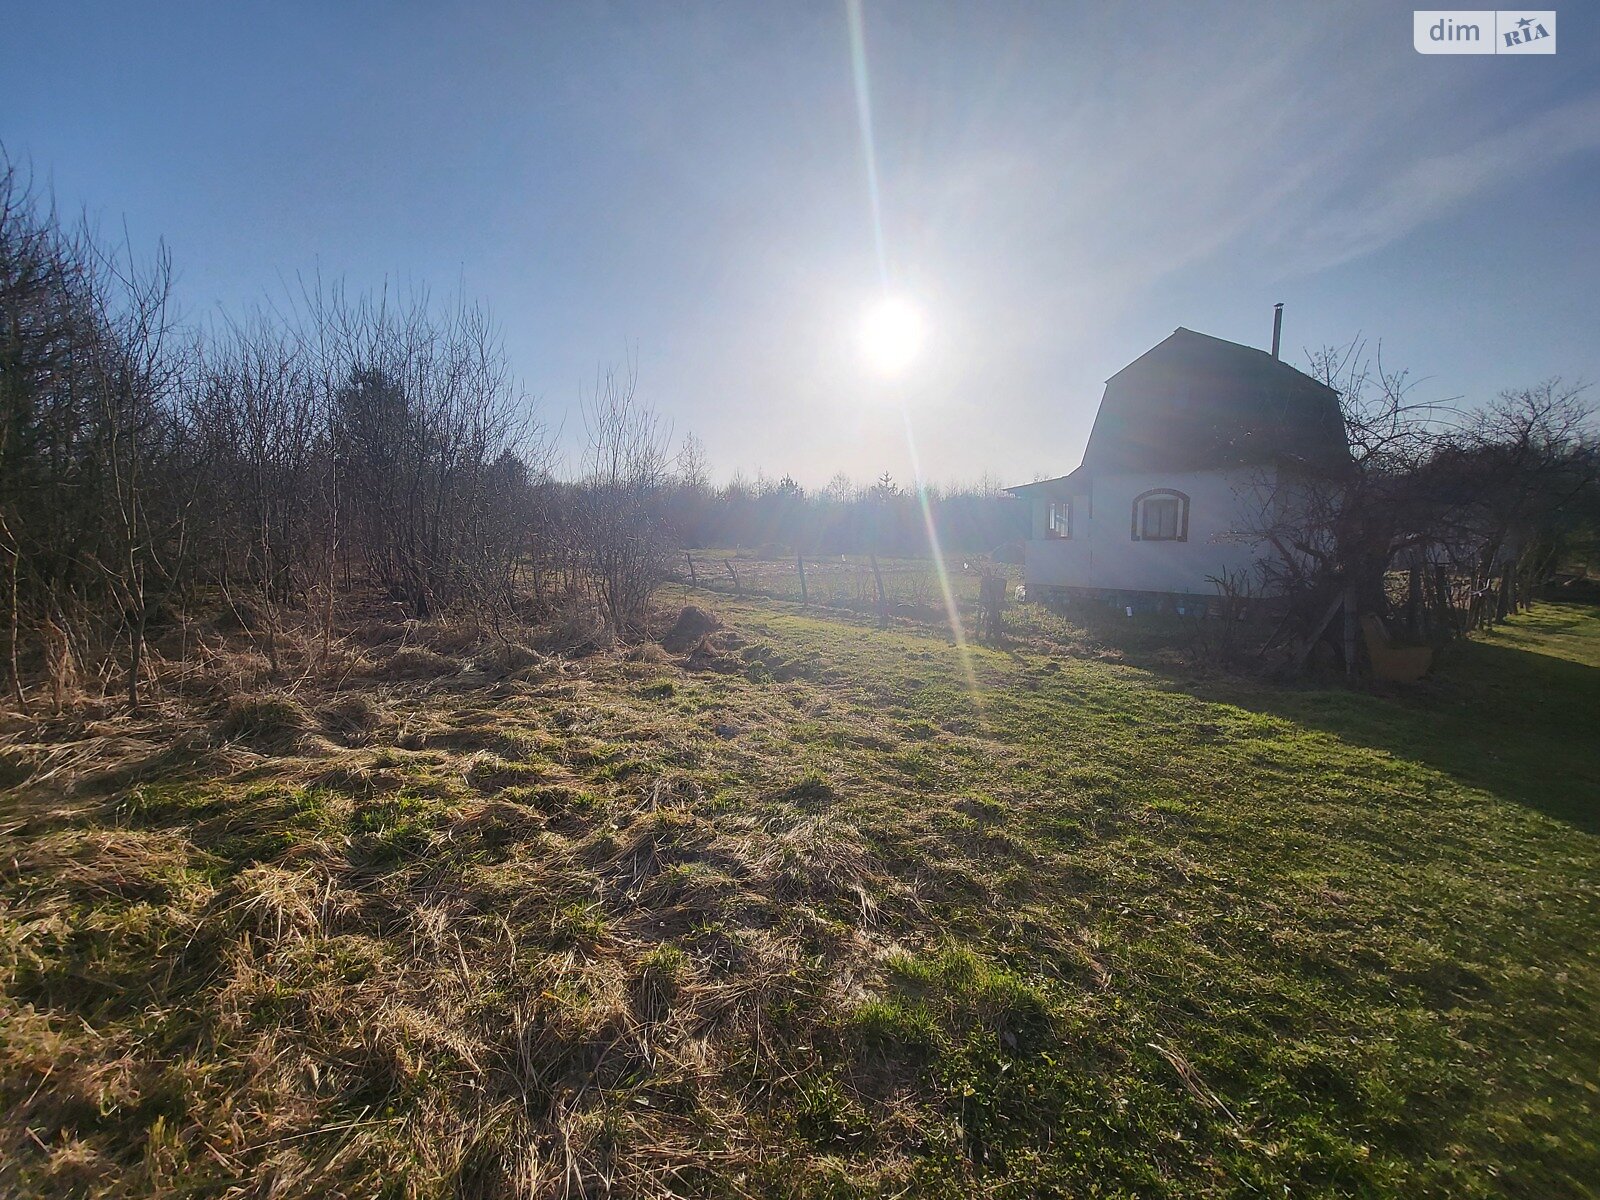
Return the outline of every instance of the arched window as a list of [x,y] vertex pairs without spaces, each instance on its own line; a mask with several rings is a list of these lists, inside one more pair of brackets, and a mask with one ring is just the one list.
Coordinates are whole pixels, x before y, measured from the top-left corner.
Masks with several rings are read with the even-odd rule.
[[1187,541],[1190,498],[1184,493],[1171,489],[1153,489],[1140,494],[1134,499],[1132,511],[1132,540],[1147,541]]

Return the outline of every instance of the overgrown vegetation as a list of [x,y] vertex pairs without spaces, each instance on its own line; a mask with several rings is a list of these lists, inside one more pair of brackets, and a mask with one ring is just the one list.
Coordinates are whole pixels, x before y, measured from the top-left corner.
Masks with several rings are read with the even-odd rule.
[[[718,614],[681,622],[675,644],[501,660],[493,634],[416,622],[349,654],[343,685],[319,680],[194,721],[194,708],[8,726],[0,902],[0,1191],[15,1195],[994,1195],[1590,1196],[1600,1172],[1597,772],[1590,718],[1600,701],[1600,621],[1592,609],[1546,605],[1448,653],[1436,680],[1404,696],[1269,688],[1240,677],[1178,678],[1095,654],[1064,657],[1038,629],[1015,651],[971,650],[972,693],[956,649],[936,633],[699,594]],[[407,645],[452,661],[451,673],[382,670]]]
[[465,618],[497,628],[562,609],[597,612],[610,636],[635,633],[671,546],[664,501],[673,477],[657,419],[616,376],[603,377],[590,401],[583,469],[575,480],[555,478],[551,446],[513,380],[493,321],[481,307],[309,286],[279,309],[201,331],[178,324],[169,308],[170,261],[161,253],[147,266],[61,220],[0,156],[0,608],[8,699],[24,711],[39,702],[57,712],[115,689],[134,707],[201,674],[186,625],[222,612],[252,634],[281,684],[289,681],[285,644],[311,631],[322,643],[314,671],[328,674],[344,606],[381,601],[399,619]]
[[[847,549],[915,555],[926,550],[920,497],[885,477],[869,490],[836,484],[810,497],[790,480],[711,486],[695,439],[671,454],[668,425],[637,396],[632,369],[602,372],[584,404],[584,437],[575,472],[557,472],[554,447],[511,374],[494,321],[480,306],[310,284],[271,309],[199,329],[179,324],[169,306],[171,263],[162,251],[147,263],[62,220],[0,154],[0,623],[9,703],[59,712],[116,690],[133,706],[177,691],[208,669],[193,657],[187,626],[221,612],[253,634],[279,685],[290,681],[296,640],[320,639],[315,673],[336,673],[342,611],[380,600],[399,619],[469,619],[505,631],[558,615],[570,648],[638,637],[653,593],[670,572],[678,543],[712,539],[810,555]],[[990,487],[926,497],[951,544],[986,550],[1019,535],[1021,506]],[[394,668],[427,675],[429,665],[415,654]]]
[[1258,518],[1248,530],[1269,551],[1255,579],[1217,580],[1225,599],[1256,591],[1276,600],[1283,612],[1279,633],[1308,647],[1342,607],[1347,626],[1340,652],[1350,659],[1358,612],[1386,616],[1409,640],[1437,644],[1525,609],[1565,564],[1592,559],[1600,526],[1600,445],[1586,386],[1551,378],[1533,387],[1507,391],[1482,408],[1464,413],[1451,404],[1419,402],[1406,372],[1385,369],[1380,356],[1359,339],[1342,347],[1327,347],[1312,355],[1311,374],[1337,392],[1350,455],[1347,461],[1283,464],[1263,474]]
[[[1410,696],[1277,689],[1224,670],[1245,655],[1228,606],[1175,656],[1155,621],[1112,629],[1029,606],[1001,652],[945,639],[945,593],[966,604],[1018,533],[1019,506],[985,486],[952,495],[761,481],[712,488],[692,438],[678,455],[626,372],[602,374],[585,407],[587,441],[576,477],[561,479],[482,310],[310,288],[291,309],[199,334],[170,320],[165,257],[145,269],[60,220],[7,171],[0,183],[0,572],[9,700],[0,729],[0,1192],[19,1195],[599,1196],[604,1195],[1589,1195],[1599,1169],[1595,786],[1600,623],[1591,609],[1548,607],[1444,653],[1438,677]],[[1468,549],[1474,619],[1507,617],[1591,521],[1593,451],[1576,398],[1550,389],[1489,411],[1467,439],[1382,455],[1293,553],[1311,561],[1301,595],[1385,584],[1399,561]],[[687,540],[748,547],[682,556],[682,611],[653,610]],[[1404,440],[1418,431],[1387,380],[1377,412]],[[922,560],[928,519],[953,551],[942,579]]]

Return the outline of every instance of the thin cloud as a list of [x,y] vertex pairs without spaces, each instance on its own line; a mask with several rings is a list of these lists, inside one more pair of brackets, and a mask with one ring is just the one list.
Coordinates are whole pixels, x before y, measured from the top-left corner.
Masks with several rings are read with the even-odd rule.
[[1327,205],[1297,232],[1302,247],[1292,258],[1292,269],[1307,272],[1336,265],[1378,250],[1477,196],[1537,176],[1577,154],[1600,148],[1600,97],[1591,96],[1551,109],[1458,151],[1422,158],[1381,181],[1348,208],[1331,210]]

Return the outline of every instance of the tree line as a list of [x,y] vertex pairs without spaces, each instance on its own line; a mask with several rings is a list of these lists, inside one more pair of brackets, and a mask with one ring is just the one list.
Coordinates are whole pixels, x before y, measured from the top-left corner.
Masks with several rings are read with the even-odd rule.
[[203,330],[182,325],[173,314],[171,257],[161,248],[146,261],[59,215],[10,163],[0,168],[0,605],[9,693],[22,706],[30,676],[120,687],[138,704],[150,632],[195,609],[257,609],[270,625],[278,608],[321,614],[324,643],[331,642],[338,600],[369,592],[417,619],[464,607],[494,615],[580,592],[593,598],[616,630],[636,628],[668,555],[665,497],[676,474],[665,427],[637,397],[631,372],[603,375],[583,404],[585,444],[577,478],[555,478],[552,443],[511,374],[497,329],[482,306],[383,293],[351,296],[341,287],[306,287],[285,312],[265,310]]
[[[922,497],[886,478],[865,489],[839,482],[809,495],[789,479],[711,485],[695,438],[673,450],[670,426],[639,399],[633,367],[602,372],[584,399],[576,471],[558,473],[555,441],[514,379],[495,322],[481,305],[385,291],[358,295],[317,281],[283,304],[196,328],[174,314],[171,258],[163,246],[145,259],[57,212],[14,165],[0,158],[0,613],[8,693],[25,708],[29,679],[121,690],[137,705],[149,674],[150,637],[195,612],[249,612],[272,659],[280,614],[315,617],[326,653],[344,604],[368,595],[416,620],[462,611],[524,621],[581,598],[620,636],[636,633],[679,545],[782,546],[810,552],[926,553]],[[1022,533],[1021,505],[986,487],[927,497],[955,549],[986,550]]]
[[707,482],[697,441],[690,437],[681,452],[683,472],[671,503],[673,525],[688,547],[746,548],[765,554],[924,556],[928,553],[928,522],[934,525],[944,552],[977,555],[997,554],[1020,562],[1021,541],[1028,535],[1028,504],[1006,494],[988,478],[966,486],[900,484],[888,471],[867,485],[837,473],[823,489],[805,489],[791,477],[737,477],[717,488]]
[[[171,258],[162,247],[146,259],[63,217],[0,157],[0,616],[8,693],[25,707],[29,679],[121,690],[139,703],[151,636],[198,611],[253,611],[271,658],[277,613],[315,618],[326,655],[342,607],[371,596],[417,620],[457,611],[525,621],[581,599],[620,637],[638,633],[680,546],[746,547],[764,555],[926,555],[931,527],[947,552],[1018,560],[1029,508],[989,483],[954,489],[904,487],[887,474],[864,486],[840,476],[812,491],[787,476],[711,484],[702,447],[691,435],[674,450],[670,426],[639,398],[633,366],[602,373],[584,398],[577,470],[559,474],[555,442],[513,377],[498,330],[485,308],[465,301],[307,285],[289,303],[196,329],[174,315]],[[1387,373],[1360,343],[1318,356],[1312,370],[1341,393],[1353,459],[1328,473],[1286,473],[1291,503],[1269,496],[1258,537],[1276,551],[1258,588],[1288,599],[1285,628],[1312,639],[1332,596],[1359,594],[1362,611],[1392,609],[1419,635],[1496,619],[1515,609],[1600,527],[1600,460],[1581,389],[1551,381],[1464,416],[1413,403],[1405,373]]]

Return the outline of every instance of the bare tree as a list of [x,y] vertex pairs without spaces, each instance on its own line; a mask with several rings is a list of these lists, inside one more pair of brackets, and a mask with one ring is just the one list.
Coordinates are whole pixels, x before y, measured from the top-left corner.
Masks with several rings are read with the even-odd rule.
[[[531,479],[524,456],[541,441],[525,398],[513,387],[503,349],[486,312],[462,303],[438,316],[424,297],[402,306],[381,298],[349,303],[338,297],[325,310],[338,327],[336,345],[342,378],[329,400],[333,465],[346,499],[343,539],[360,554],[371,577],[417,616],[425,616],[469,596],[504,596],[525,533],[508,518],[508,506],[526,508]],[[493,563],[494,582],[484,577]]]
[[334,591],[376,584],[421,616],[458,603],[498,614],[511,611],[538,532],[535,496],[549,495],[548,446],[511,378],[498,335],[485,312],[462,302],[440,311],[421,298],[405,304],[318,288],[290,317],[261,312],[202,337],[186,335],[171,318],[171,263],[163,247],[143,266],[125,244],[107,251],[84,225],[66,226],[7,165],[0,173],[0,616],[11,700],[25,707],[28,673],[53,677],[58,699],[67,676],[120,679],[132,704],[140,703],[152,629],[177,617],[207,583],[232,602],[250,597],[266,621],[267,653],[275,664],[279,611],[308,605],[320,587],[325,650],[332,637]]
[[638,400],[636,370],[630,365],[624,370],[605,370],[584,406],[586,441],[577,523],[582,539],[581,560],[600,597],[608,622],[620,637],[634,636],[642,629],[650,597],[667,577],[673,548],[663,502],[672,479],[669,430],[659,415]]
[[0,542],[7,566],[6,615],[13,697],[22,702],[22,643],[32,634],[54,671],[127,647],[122,666],[130,701],[138,703],[147,628],[152,617],[181,580],[187,549],[187,450],[172,405],[184,364],[173,344],[169,303],[171,267],[164,248],[147,267],[139,267],[130,250],[105,250],[85,224],[67,228],[7,163],[0,170]]
[[[1385,369],[1379,352],[1358,339],[1346,346],[1321,350],[1312,356],[1312,374],[1338,391],[1350,449],[1349,461],[1335,464],[1279,463],[1259,487],[1259,527],[1251,532],[1274,551],[1262,566],[1264,591],[1277,597],[1286,610],[1280,632],[1296,636],[1305,648],[1343,610],[1347,665],[1352,667],[1356,611],[1385,615],[1395,609],[1413,635],[1449,636],[1523,602],[1555,558],[1551,540],[1562,505],[1594,485],[1595,457],[1581,388],[1563,388],[1557,380],[1503,397],[1479,413],[1465,416],[1455,402],[1417,402],[1406,372]],[[1395,577],[1405,579],[1400,598],[1395,597]]]

